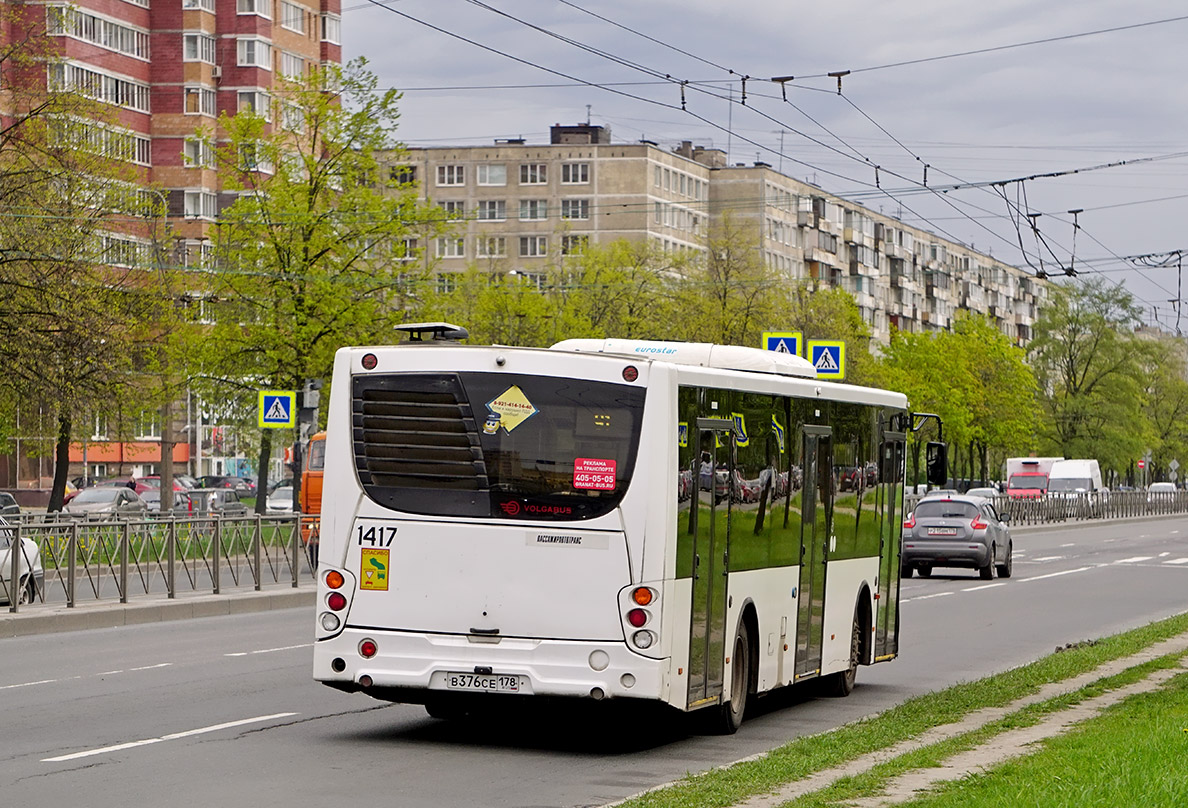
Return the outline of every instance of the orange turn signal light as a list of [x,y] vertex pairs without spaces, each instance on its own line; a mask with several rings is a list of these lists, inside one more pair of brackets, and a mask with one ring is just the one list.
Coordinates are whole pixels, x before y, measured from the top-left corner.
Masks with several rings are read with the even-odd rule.
[[646,606],[652,602],[653,598],[653,593],[651,589],[646,587],[639,587],[632,592],[632,599],[637,605]]
[[325,581],[327,586],[332,589],[338,589],[342,587],[345,581],[342,573],[336,570],[330,570],[325,577]]

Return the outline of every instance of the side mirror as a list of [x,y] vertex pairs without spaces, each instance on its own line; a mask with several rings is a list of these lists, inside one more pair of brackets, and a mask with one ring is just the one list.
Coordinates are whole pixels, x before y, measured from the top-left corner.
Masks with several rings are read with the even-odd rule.
[[926,466],[928,483],[933,486],[945,487],[948,481],[947,460],[947,445],[941,442],[932,441],[926,445]]

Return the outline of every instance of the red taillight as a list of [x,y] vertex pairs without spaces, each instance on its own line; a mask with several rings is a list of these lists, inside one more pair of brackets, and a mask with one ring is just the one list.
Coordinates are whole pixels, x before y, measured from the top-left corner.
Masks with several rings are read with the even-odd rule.
[[369,659],[375,656],[378,650],[376,643],[369,639],[364,639],[359,646],[359,652],[362,657]]
[[903,526],[904,529],[909,530],[914,529],[915,525],[914,513],[908,515],[907,519],[904,521]]
[[341,592],[331,592],[327,598],[327,604],[332,611],[340,611],[345,608],[347,601],[346,597]]
[[981,529],[985,529],[989,526],[987,522],[983,521],[980,517],[975,517],[971,524],[971,528],[976,530]]
[[642,609],[632,609],[627,614],[627,620],[634,628],[640,628],[646,624],[648,617],[647,612]]
[[632,382],[638,378],[638,371],[636,367],[632,366],[628,366],[622,370],[622,376],[625,381]]
[[378,361],[376,355],[369,353],[362,356],[361,363],[362,367],[367,370],[372,370],[376,368]]

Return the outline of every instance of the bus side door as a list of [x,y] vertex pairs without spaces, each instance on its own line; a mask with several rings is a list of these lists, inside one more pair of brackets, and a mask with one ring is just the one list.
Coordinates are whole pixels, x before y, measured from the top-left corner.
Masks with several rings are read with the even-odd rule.
[[836,482],[833,469],[831,427],[806,425],[802,427],[802,465],[803,473],[800,570],[798,593],[797,645],[795,671],[797,679],[818,675],[821,667],[824,620],[826,563],[828,544],[832,528],[833,502]]

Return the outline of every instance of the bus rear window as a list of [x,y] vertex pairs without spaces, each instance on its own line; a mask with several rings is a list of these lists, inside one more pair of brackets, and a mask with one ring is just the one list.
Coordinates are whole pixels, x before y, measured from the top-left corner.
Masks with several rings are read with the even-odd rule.
[[636,457],[645,390],[627,385],[568,378],[497,373],[441,373],[427,374],[359,375],[353,379],[353,425],[354,453],[359,480],[369,497],[393,510],[428,515],[558,520],[586,519],[607,513],[618,504],[629,485]]

